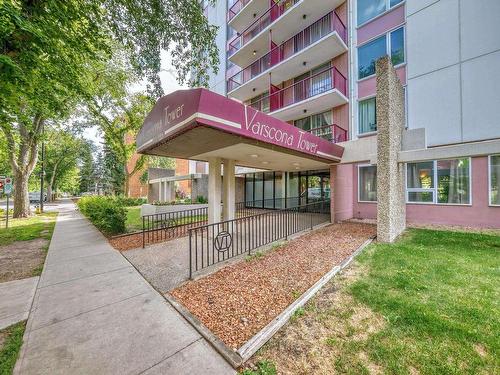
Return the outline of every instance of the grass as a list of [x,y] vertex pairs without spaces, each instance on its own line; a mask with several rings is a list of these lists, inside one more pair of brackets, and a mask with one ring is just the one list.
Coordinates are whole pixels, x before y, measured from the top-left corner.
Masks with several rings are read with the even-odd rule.
[[[0,235],[0,244],[4,245],[8,245],[16,241],[23,241],[32,240],[38,238],[45,238],[50,240],[54,227],[57,214],[56,212],[48,212],[43,214],[37,214],[29,218],[9,219],[9,228],[5,229],[5,222],[1,222]],[[49,231],[45,233],[41,232]]]
[[397,374],[494,374],[500,367],[500,242],[500,235],[414,229],[409,231],[396,244],[375,244],[366,250],[347,274],[352,273],[353,277],[342,276],[326,286],[305,308],[304,313],[297,317],[263,348],[254,361],[273,361],[281,372],[304,373],[335,373],[358,374],[380,373]]
[[139,206],[137,207],[128,207],[126,208],[127,214],[125,226],[126,226],[126,231],[129,232],[133,232],[142,230],[142,218],[140,214],[140,211],[141,207]]
[[[133,232],[140,231],[142,230],[142,218],[140,214],[140,206],[126,208],[127,214],[126,222],[125,224],[127,233]],[[184,225],[196,222],[207,220],[207,215],[196,215],[192,216],[184,217],[179,219],[175,219],[175,225]]]
[[6,328],[0,331],[0,338],[2,338],[3,344],[0,344],[0,375],[10,375],[15,365],[23,341],[23,337],[26,321],[21,322]]

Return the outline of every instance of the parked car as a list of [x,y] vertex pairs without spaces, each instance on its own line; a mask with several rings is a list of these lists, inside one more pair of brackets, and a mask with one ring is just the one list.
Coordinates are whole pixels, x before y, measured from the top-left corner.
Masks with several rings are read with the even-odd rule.
[[[35,203],[40,202],[40,193],[39,191],[37,192],[29,192],[29,199],[30,203]],[[43,198],[44,202],[47,201],[47,194],[44,192]]]

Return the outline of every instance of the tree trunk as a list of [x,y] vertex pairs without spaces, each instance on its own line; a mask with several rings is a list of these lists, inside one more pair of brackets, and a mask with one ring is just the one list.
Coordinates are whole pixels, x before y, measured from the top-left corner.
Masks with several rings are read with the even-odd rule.
[[52,186],[49,184],[47,187],[47,202],[52,202],[53,200],[52,193],[53,195],[52,190]]
[[124,180],[124,195],[125,197],[129,197],[130,193],[130,177],[126,172]]
[[29,173],[15,172],[14,177],[15,186],[14,193],[14,210],[13,217],[18,218],[23,218],[31,216],[28,187]]

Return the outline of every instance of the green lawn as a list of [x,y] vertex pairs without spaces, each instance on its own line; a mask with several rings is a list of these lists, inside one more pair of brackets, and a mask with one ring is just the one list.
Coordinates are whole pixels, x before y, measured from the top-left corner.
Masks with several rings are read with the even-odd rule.
[[140,215],[140,211],[141,207],[139,206],[135,206],[137,207],[126,207],[127,214],[126,223],[126,231],[129,232],[133,232],[142,230],[142,218]]
[[5,330],[0,330],[0,375],[10,375],[15,365],[23,340],[23,336],[26,322],[24,321],[3,329]]
[[[15,241],[23,241],[30,240],[42,237],[47,239],[51,239],[57,213],[55,212],[48,212],[39,215],[35,215],[29,218],[17,219],[9,218],[9,228],[5,229],[5,221],[0,222],[0,245],[8,245]],[[48,232],[42,234],[42,232],[47,230]]]
[[[126,207],[127,212],[126,227],[126,231],[129,232],[142,231],[142,218],[140,215],[140,206],[138,207]],[[175,225],[183,225],[201,221],[207,220],[207,215],[196,215],[194,216],[185,217],[181,219],[175,220]]]
[[395,245],[377,244],[367,249],[351,268],[324,288],[305,308],[305,314],[289,324],[259,352],[253,360],[255,371],[246,374],[275,374],[269,363],[276,365],[278,372],[367,374],[372,373],[407,374],[500,374],[500,235],[414,229],[409,231]]

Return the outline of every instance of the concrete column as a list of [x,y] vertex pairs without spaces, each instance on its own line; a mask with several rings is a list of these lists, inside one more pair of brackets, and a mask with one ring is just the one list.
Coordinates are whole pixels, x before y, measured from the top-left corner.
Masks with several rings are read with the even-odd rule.
[[159,183],[159,202],[163,202],[164,198],[163,182],[161,180]]
[[233,220],[235,217],[236,181],[235,180],[235,160],[230,160],[224,159],[223,162],[224,167],[223,169],[224,173],[223,180],[223,220]]
[[381,242],[392,242],[406,229],[406,214],[404,174],[404,163],[398,163],[398,157],[402,144],[402,135],[405,123],[404,102],[404,91],[389,57],[385,56],[376,61],[376,77],[377,87],[376,91],[377,105],[377,189],[377,240]]
[[208,223],[211,224],[216,223],[221,221],[221,203],[220,205],[221,197],[221,158],[211,158],[209,161],[209,169],[208,192]]

